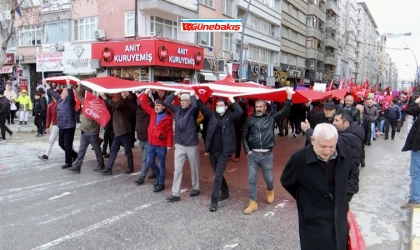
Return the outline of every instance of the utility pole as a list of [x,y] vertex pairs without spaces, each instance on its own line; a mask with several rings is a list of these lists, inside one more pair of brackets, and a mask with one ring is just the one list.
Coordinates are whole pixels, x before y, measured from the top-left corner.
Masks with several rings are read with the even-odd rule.
[[134,39],[136,40],[138,36],[138,0],[135,0],[135,17],[134,22],[135,20],[135,26]]
[[239,77],[239,82],[242,82],[242,70],[243,70],[242,66],[243,62],[243,53],[244,37],[244,33],[246,26],[246,22],[250,7],[251,3],[251,0],[248,0],[248,4],[245,15],[242,21],[242,26],[240,51],[240,63],[239,67],[241,70],[241,74]]

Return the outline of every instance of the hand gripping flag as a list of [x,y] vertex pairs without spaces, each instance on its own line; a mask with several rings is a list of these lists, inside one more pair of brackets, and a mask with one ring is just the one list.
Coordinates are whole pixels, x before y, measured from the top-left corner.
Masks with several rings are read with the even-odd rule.
[[91,92],[86,91],[84,103],[82,109],[82,113],[88,118],[93,120],[97,122],[100,126],[105,127],[110,120],[111,118],[105,103],[103,100],[98,97],[94,96]]
[[195,93],[199,96],[200,100],[204,103],[206,103],[208,99],[209,99],[213,92],[208,86],[193,86],[192,88],[194,89]]

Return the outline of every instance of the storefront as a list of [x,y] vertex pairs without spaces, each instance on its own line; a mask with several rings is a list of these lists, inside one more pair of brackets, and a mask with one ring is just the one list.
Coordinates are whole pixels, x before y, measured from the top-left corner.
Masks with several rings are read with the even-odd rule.
[[8,80],[14,80],[15,78],[16,73],[15,60],[15,54],[13,53],[7,53],[6,56],[6,61],[2,67],[0,69],[0,81],[6,82]]
[[96,76],[96,70],[91,68],[92,52],[92,48],[91,44],[78,44],[66,46],[63,57],[63,61],[64,65],[63,74],[66,75],[71,75],[81,79],[91,78]]
[[204,69],[204,49],[196,45],[156,38],[139,38],[141,39],[121,42],[114,42],[96,43],[92,44],[92,59],[98,61],[100,65],[96,65],[99,70],[106,68],[109,75],[136,81],[149,82],[155,81],[191,83],[197,81],[197,75],[198,71]]

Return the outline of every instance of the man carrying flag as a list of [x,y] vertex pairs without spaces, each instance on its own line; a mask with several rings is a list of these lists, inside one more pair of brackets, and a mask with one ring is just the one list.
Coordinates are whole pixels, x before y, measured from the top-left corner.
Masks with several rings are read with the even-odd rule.
[[[86,114],[86,109],[84,109],[80,117],[81,123],[80,129],[81,129],[80,143],[78,155],[74,167],[68,169],[75,173],[80,173],[84,158],[89,145],[90,143],[94,150],[98,163],[97,167],[94,171],[102,170],[105,168],[103,155],[100,147],[101,141],[99,137],[100,129],[100,125],[93,119],[87,116],[90,114]],[[85,101],[85,97],[82,92],[86,92],[86,96],[89,95],[93,95],[89,92],[83,90],[81,86],[79,81],[77,85],[76,93],[81,105],[83,105]],[[98,98],[102,104],[102,109],[106,111],[107,111],[106,106],[104,102]],[[101,108],[98,104],[96,109],[101,109]]]

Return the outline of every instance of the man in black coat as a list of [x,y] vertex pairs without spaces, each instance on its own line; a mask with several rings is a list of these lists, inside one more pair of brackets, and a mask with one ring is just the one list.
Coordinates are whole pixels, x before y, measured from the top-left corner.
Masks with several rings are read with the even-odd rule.
[[296,201],[298,210],[300,240],[301,250],[347,250],[348,234],[348,229],[347,214],[349,207],[347,196],[348,181],[352,165],[352,159],[347,153],[350,149],[345,145],[338,142],[338,132],[332,124],[323,123],[316,126],[311,140],[311,144],[292,155],[286,166],[280,179],[282,185]]
[[355,124],[360,125],[360,113],[359,109],[356,108],[354,104],[354,97],[351,95],[347,95],[344,100],[341,100],[340,103],[340,108],[351,111],[352,115],[353,121]]
[[216,111],[212,112],[196,95],[198,108],[208,121],[208,127],[205,144],[205,152],[209,152],[210,162],[215,175],[211,200],[210,211],[213,212],[217,211],[218,205],[218,201],[226,200],[229,196],[229,192],[227,183],[223,175],[225,171],[228,159],[232,154],[236,152],[236,141],[235,124],[241,117],[244,112],[239,103],[235,102],[234,97],[229,97],[230,102],[233,104],[234,112],[227,110],[228,104],[225,99],[218,99],[216,102]]
[[371,122],[369,117],[364,114],[364,106],[360,104],[359,103],[356,107],[360,112],[360,125],[363,129],[365,133],[365,138],[363,141],[363,151],[361,167],[365,167],[365,146],[367,145],[371,145]]
[[[311,101],[310,101],[306,103],[305,107],[305,111],[307,115],[307,120],[308,120],[310,124],[310,128],[314,129],[316,125],[320,124],[321,123],[328,123],[332,124],[334,120],[334,115],[337,109],[337,106],[332,101],[326,102],[323,106],[324,112],[319,112],[313,113],[315,112],[309,112],[309,108],[311,103]],[[309,144],[311,140],[307,140],[305,146]]]
[[10,115],[10,102],[4,95],[4,89],[0,89],[0,125],[1,135],[0,142],[5,142],[6,140],[6,130],[12,137],[13,133],[6,125],[6,120]]

